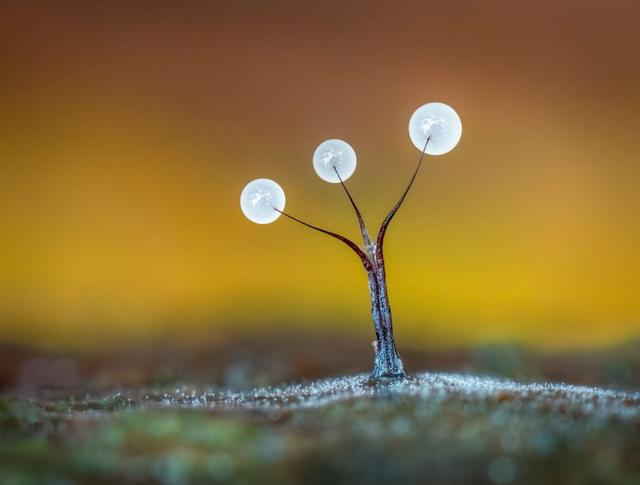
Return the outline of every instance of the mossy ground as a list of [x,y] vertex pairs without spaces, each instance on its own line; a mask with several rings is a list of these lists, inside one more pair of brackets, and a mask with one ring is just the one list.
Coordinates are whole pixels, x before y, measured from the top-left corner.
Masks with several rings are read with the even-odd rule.
[[[458,374],[422,374],[407,383],[372,383],[364,376],[318,381],[310,380],[308,384],[250,389],[261,376],[238,378],[240,371],[227,365],[228,379],[249,384],[244,392],[231,392],[218,377],[186,385],[174,378],[148,374],[145,384],[118,386],[119,372],[106,381],[100,367],[92,366],[93,377],[76,376],[73,386],[6,386],[0,401],[0,483],[226,483],[601,483],[640,484],[640,394],[632,390],[614,391],[568,386],[520,386],[511,381]],[[600,356],[594,358],[603,369],[616,366]],[[252,366],[251,358],[235,360],[233,366]]]

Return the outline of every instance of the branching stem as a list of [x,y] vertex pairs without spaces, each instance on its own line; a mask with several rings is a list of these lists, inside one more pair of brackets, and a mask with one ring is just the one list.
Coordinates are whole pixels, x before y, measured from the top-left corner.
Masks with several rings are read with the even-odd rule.
[[356,214],[365,247],[365,251],[349,239],[339,234],[321,228],[305,222],[285,212],[274,208],[283,215],[305,226],[328,235],[341,241],[352,249],[361,260],[368,274],[371,303],[371,313],[376,335],[374,369],[371,377],[378,378],[386,377],[397,378],[406,377],[402,362],[395,348],[391,311],[388,298],[383,251],[384,237],[391,221],[403,203],[416,178],[421,166],[430,138],[428,138],[419,158],[418,163],[408,184],[400,198],[383,221],[377,236],[375,245],[372,244],[361,213],[335,166],[333,168]]
[[349,239],[341,235],[331,231],[326,230],[303,221],[287,213],[276,208],[273,209],[277,211],[283,215],[305,226],[333,237],[341,241],[353,250],[358,255],[367,271],[371,271],[373,268],[372,264],[367,254],[363,252],[361,248]]

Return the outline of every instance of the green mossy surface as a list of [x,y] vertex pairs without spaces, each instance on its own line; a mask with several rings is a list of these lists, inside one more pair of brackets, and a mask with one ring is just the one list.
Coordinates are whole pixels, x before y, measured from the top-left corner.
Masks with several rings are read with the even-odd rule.
[[[253,401],[195,403],[173,397],[162,400],[129,400],[118,395],[98,400],[64,400],[39,403],[20,399],[0,400],[0,483],[48,483],[157,482],[169,484],[200,482],[264,483],[387,483],[431,481],[435,483],[545,483],[640,483],[640,398],[621,397],[620,409],[629,409],[628,417],[584,411],[583,404],[575,405],[571,395],[554,395],[534,401],[529,397],[508,391],[478,395],[451,391],[412,395],[384,391],[384,385],[371,394],[319,401],[306,395],[275,406],[259,396]],[[187,389],[178,395],[190,395]]]
[[[184,384],[184,376],[156,378],[163,373],[147,369],[143,384],[118,386],[122,373],[112,373],[107,385],[100,371],[89,377],[81,376],[72,387],[26,386],[5,389],[0,396],[0,484],[141,483],[181,484],[186,483],[481,483],[640,484],[640,393],[634,391],[636,362],[623,355],[627,371],[615,373],[631,385],[623,392],[568,386],[519,387],[511,382],[467,375],[425,374],[406,389],[393,383],[371,383],[362,375],[333,382],[308,379],[309,384],[282,388],[262,387],[250,390],[265,380],[264,367],[240,357],[231,364],[217,364],[228,372],[227,378]],[[510,351],[510,372],[534,369],[536,375],[547,365]],[[496,353],[481,355],[494,368],[507,361]],[[246,384],[244,393],[234,393],[224,381]],[[606,358],[597,369],[620,369],[621,365]],[[259,369],[240,379],[238,367]],[[186,368],[185,375],[198,375]]]

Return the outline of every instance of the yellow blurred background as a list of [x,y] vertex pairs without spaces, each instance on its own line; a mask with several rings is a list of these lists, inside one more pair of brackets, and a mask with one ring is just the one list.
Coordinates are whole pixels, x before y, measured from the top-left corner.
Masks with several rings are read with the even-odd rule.
[[640,335],[640,3],[634,0],[542,2],[485,1],[330,1],[318,2],[273,1],[199,2],[13,2],[0,6],[0,340],[40,345],[105,346],[165,337],[178,338],[280,329],[372,335],[366,279],[356,257],[342,244],[283,219],[260,227],[245,220],[239,208],[239,193],[248,181],[261,176],[275,179],[285,188],[289,213],[357,239],[357,223],[339,186],[322,182],[312,170],[311,153],[322,140],[337,137],[349,141],[358,153],[358,169],[348,183],[373,233],[400,194],[419,156],[406,133],[409,117],[423,102],[440,101],[453,105],[463,120],[463,140],[451,154],[430,158],[386,238],[390,294],[399,346],[433,347],[511,340],[550,349],[608,345]]

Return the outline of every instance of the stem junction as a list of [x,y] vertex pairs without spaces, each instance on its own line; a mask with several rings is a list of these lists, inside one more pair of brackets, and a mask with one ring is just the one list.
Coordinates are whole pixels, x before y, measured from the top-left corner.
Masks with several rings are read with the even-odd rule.
[[416,167],[408,184],[400,198],[382,222],[375,243],[372,242],[360,211],[334,165],[334,170],[356,214],[365,248],[362,248],[344,236],[318,227],[305,222],[283,211],[276,210],[287,217],[305,226],[328,235],[341,241],[354,251],[360,259],[368,276],[371,304],[371,314],[376,336],[374,343],[375,356],[372,378],[402,378],[406,377],[402,362],[395,346],[391,311],[388,296],[383,248],[384,240],[389,224],[403,203],[416,178],[421,166],[429,142],[428,138],[422,151]]

